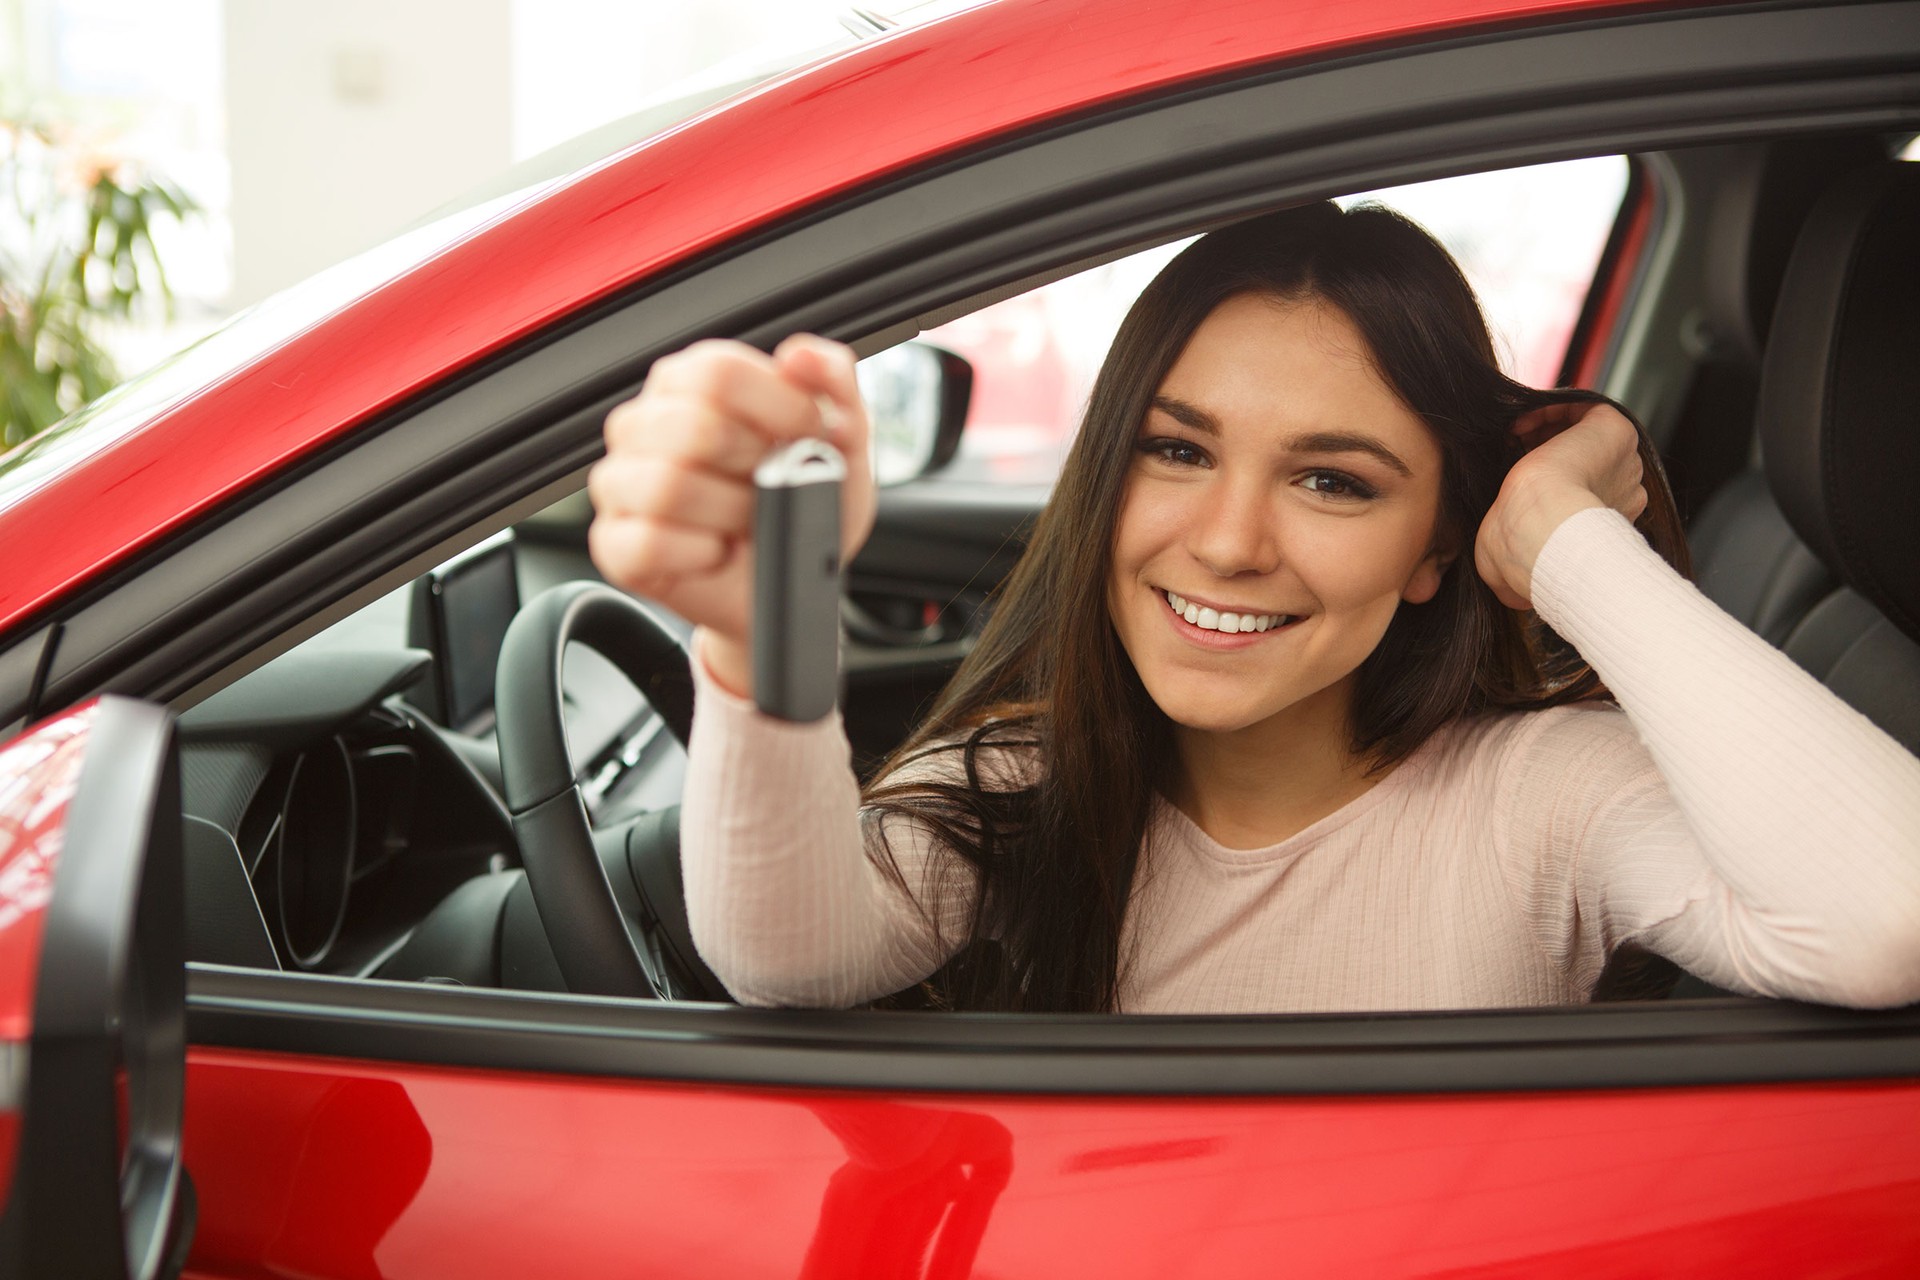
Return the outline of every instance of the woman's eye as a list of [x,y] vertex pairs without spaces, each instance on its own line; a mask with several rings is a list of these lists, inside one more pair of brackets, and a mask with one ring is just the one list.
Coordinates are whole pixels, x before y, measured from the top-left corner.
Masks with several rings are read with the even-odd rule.
[[1189,442],[1175,438],[1153,438],[1140,441],[1137,447],[1141,453],[1155,457],[1177,467],[1206,466],[1209,460],[1203,449]]
[[1369,499],[1377,496],[1377,491],[1371,486],[1356,477],[1341,472],[1320,470],[1308,473],[1300,482],[1309,490],[1332,498]]

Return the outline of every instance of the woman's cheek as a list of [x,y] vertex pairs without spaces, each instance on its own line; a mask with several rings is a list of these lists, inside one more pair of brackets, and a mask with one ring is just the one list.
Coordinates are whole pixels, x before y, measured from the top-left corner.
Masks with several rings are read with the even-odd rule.
[[1137,572],[1147,561],[1177,544],[1180,532],[1190,517],[1188,496],[1176,486],[1144,484],[1135,478],[1123,493],[1116,517],[1114,547],[1115,565],[1123,572]]
[[1325,519],[1310,534],[1304,530],[1294,541],[1294,566],[1329,624],[1323,634],[1329,661],[1346,670],[1357,668],[1379,645],[1402,602],[1402,593],[1426,552],[1424,531],[1415,531],[1404,521],[1361,518]]

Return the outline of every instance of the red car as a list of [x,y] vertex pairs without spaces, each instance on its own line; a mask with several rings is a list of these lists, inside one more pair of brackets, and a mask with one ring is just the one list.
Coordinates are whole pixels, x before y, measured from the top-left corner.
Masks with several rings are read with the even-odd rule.
[[[1898,159],[1920,127],[1920,3],[1617,3],[1612,0],[1006,0],[926,7],[732,93],[682,101],[281,297],[0,462],[0,898],[0,1255],[17,1275],[427,1276],[1911,1275],[1920,1263],[1920,1010],[1849,1012],[1692,992],[1647,960],[1609,977],[1591,1007],[1339,1017],[982,1016],[906,1010],[776,1011],[730,1005],[693,953],[678,907],[677,800],[689,695],[680,624],[586,580],[584,484],[607,409],[634,392],[655,357],[708,334],[766,344],[805,328],[875,351],[1036,284],[1269,207],[1422,179],[1617,154],[1631,173],[1562,360],[1563,376],[1635,406],[1666,449],[1710,593],[1909,744],[1920,741],[1912,438],[1847,465],[1830,387],[1862,375],[1902,384],[1920,336],[1911,171]],[[967,407],[967,363],[937,354],[901,395],[929,412],[848,583],[845,712],[859,759],[883,754],[962,656],[1047,486],[939,479]],[[1755,408],[1790,418],[1770,479],[1753,465]],[[1836,300],[1872,294],[1872,343]]]

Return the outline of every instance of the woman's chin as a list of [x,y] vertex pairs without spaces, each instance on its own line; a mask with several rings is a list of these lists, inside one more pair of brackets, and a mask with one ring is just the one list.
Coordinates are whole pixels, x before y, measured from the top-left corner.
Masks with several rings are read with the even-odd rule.
[[1215,692],[1200,696],[1155,697],[1156,706],[1175,724],[1190,731],[1214,733],[1230,733],[1248,728],[1270,717],[1275,709],[1254,705],[1248,699],[1225,696]]
[[1202,673],[1162,671],[1142,680],[1157,707],[1173,723],[1188,731],[1213,734],[1233,734],[1263,725],[1285,722],[1299,729],[1316,731],[1344,722],[1351,697],[1352,674],[1323,686],[1299,687],[1299,683],[1237,682]]

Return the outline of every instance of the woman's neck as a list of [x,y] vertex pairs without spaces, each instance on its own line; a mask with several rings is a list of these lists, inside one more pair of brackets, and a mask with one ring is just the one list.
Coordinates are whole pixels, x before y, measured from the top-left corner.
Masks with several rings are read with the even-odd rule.
[[1369,774],[1369,762],[1350,750],[1349,712],[1351,691],[1345,681],[1258,724],[1226,732],[1173,727],[1178,763],[1171,800],[1211,838],[1230,848],[1260,848],[1288,838],[1357,799],[1385,776],[1385,771]]

